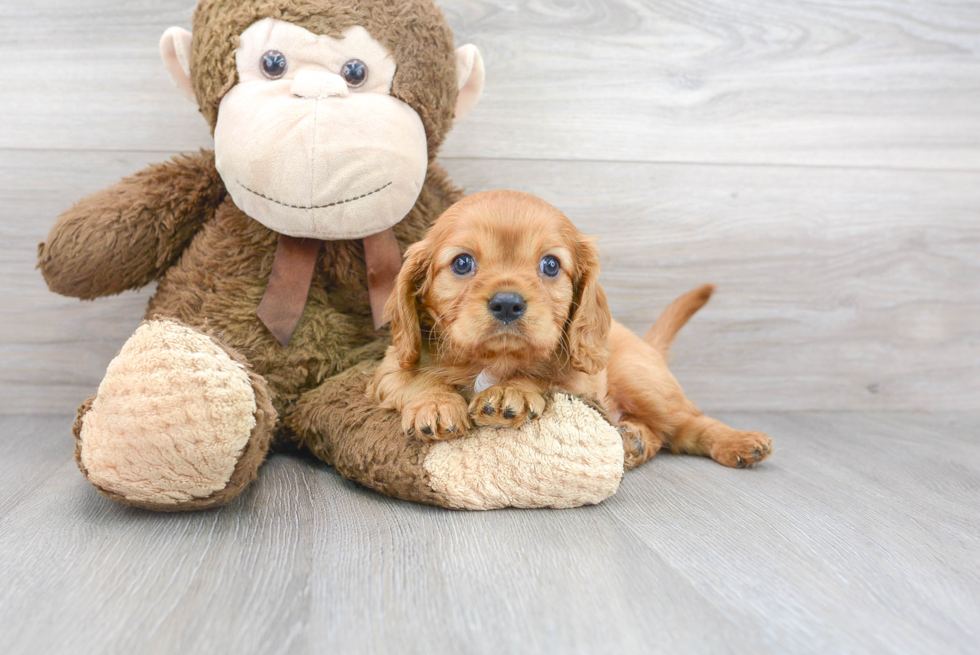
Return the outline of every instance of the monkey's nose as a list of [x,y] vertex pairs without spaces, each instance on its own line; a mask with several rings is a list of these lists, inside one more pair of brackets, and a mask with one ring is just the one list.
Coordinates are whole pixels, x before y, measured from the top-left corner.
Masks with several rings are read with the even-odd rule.
[[492,315],[498,320],[505,324],[507,324],[521,317],[524,313],[526,309],[526,300],[520,295],[513,292],[499,292],[494,295],[488,303],[488,307]]
[[324,71],[310,70],[303,70],[298,73],[294,79],[290,90],[294,96],[306,99],[312,99],[332,97],[344,97],[348,95],[349,87],[340,75]]

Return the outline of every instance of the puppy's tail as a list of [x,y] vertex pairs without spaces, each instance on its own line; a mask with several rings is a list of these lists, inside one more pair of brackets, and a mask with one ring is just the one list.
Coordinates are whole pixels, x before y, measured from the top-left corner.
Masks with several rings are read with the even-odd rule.
[[682,295],[665,308],[655,323],[642,339],[663,355],[667,354],[671,344],[676,335],[692,316],[708,302],[714,290],[714,285],[706,284]]

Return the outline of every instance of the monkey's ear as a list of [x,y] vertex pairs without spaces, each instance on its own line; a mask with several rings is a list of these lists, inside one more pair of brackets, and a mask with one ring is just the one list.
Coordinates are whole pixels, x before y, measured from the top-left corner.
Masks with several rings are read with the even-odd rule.
[[458,122],[476,105],[482,93],[485,79],[485,71],[482,57],[476,46],[468,44],[456,49],[456,64],[458,91],[454,122]]
[[162,36],[159,46],[161,56],[171,78],[186,98],[196,103],[196,97],[190,75],[190,68],[192,41],[192,33],[180,27],[170,27]]

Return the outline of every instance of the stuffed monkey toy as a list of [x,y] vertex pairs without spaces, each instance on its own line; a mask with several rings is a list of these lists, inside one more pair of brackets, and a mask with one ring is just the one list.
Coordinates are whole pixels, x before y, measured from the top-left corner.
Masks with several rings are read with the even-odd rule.
[[193,18],[193,33],[171,27],[160,42],[163,59],[177,86],[196,103],[213,130],[215,149],[157,164],[81,201],[64,213],[39,248],[39,267],[53,292],[88,300],[159,282],[142,323],[111,363],[96,395],[81,406],[74,426],[77,465],[99,492],[124,504],[161,511],[197,510],[228,503],[254,478],[272,446],[296,443],[362,485],[399,498],[456,508],[567,507],[599,502],[616,491],[624,469],[624,440],[595,406],[557,395],[544,416],[520,430],[486,429],[433,445],[402,433],[397,414],[375,408],[363,389],[390,341],[380,316],[401,262],[401,254],[461,194],[434,158],[450,127],[473,107],[482,92],[484,69],[479,52],[470,44],[457,49],[443,14],[430,0],[201,0]]

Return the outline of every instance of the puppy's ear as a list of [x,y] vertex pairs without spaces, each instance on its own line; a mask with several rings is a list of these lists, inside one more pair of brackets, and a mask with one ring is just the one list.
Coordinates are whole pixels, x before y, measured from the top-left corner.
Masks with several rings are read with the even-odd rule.
[[420,286],[424,280],[429,263],[430,256],[429,243],[424,239],[410,246],[405,254],[405,259],[396,281],[395,287],[385,306],[385,317],[390,320],[390,328],[393,338],[393,344],[401,368],[408,369],[418,361],[421,349],[421,329],[418,312],[418,298],[421,292]]
[[579,244],[577,277],[574,281],[575,286],[572,311],[567,331],[567,340],[572,368],[587,374],[596,374],[605,367],[609,358],[608,338],[611,324],[611,315],[605,293],[598,282],[599,270],[599,252],[591,240],[583,239]]

